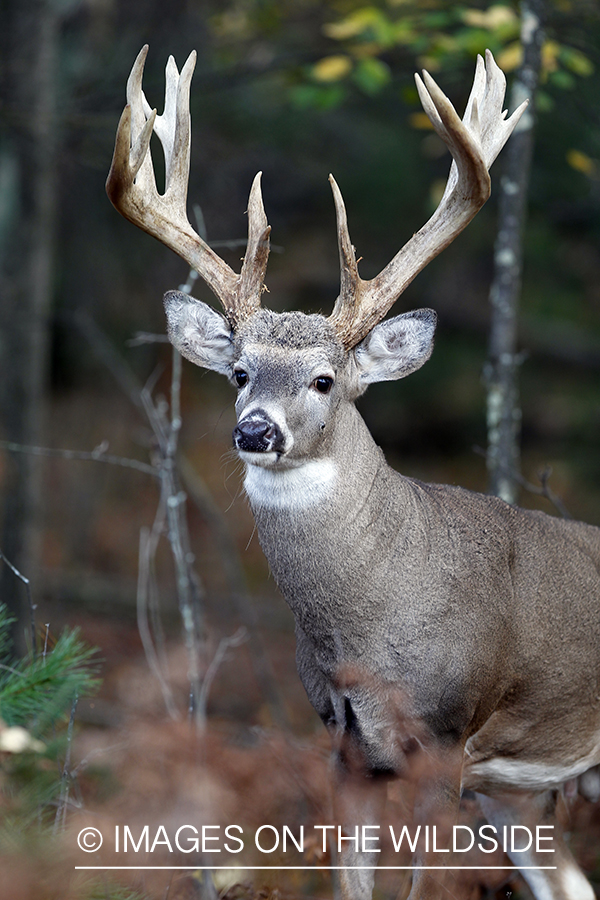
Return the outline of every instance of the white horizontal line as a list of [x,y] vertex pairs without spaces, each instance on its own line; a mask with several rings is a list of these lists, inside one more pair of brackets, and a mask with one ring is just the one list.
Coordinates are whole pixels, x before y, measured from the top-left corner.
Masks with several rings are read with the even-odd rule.
[[519,872],[525,870],[556,870],[557,866],[522,866],[518,867],[510,866],[217,866],[212,866],[75,866],[75,870],[171,870],[204,871],[220,870],[233,871],[295,870],[318,871],[343,870],[355,870],[359,869],[374,870],[478,870],[484,871],[495,870]]

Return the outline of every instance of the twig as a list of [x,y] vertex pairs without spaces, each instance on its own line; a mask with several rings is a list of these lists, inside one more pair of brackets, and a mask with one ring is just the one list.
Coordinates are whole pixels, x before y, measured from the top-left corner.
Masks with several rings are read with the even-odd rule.
[[30,614],[30,624],[32,647],[32,660],[36,661],[36,636],[35,613],[35,606],[32,598],[30,580],[19,571],[6,557],[0,550],[0,558],[10,569],[16,577],[24,583],[28,601],[28,606]]
[[[175,564],[177,592],[188,654],[190,679],[194,707],[200,690],[200,671],[202,586],[193,568],[193,559],[184,511],[186,496],[180,489],[176,472],[175,459],[181,425],[179,402],[181,378],[181,361],[174,354],[171,389],[171,417],[165,398],[154,399],[153,392],[163,367],[157,367],[144,386],[140,386],[130,369],[97,326],[90,320],[79,319],[78,323],[99,356],[138,409],[144,412],[154,436],[155,446],[151,465],[146,469],[162,481],[159,506],[149,541],[140,554],[140,570],[138,582],[138,618],[143,634],[143,641],[149,665],[159,679],[167,707],[172,713],[174,705],[162,672],[155,641],[160,643],[157,591],[152,590],[154,584],[150,571],[159,538],[164,530],[166,513],[167,533]],[[150,606],[155,627],[154,639],[151,633],[147,611]]]
[[136,377],[111,342],[89,314],[79,310],[73,317],[76,325],[82,333],[96,354],[116,380],[134,405],[139,409],[141,405],[140,396],[140,387]]
[[223,568],[237,612],[247,630],[253,668],[263,696],[270,710],[273,721],[284,730],[290,725],[280,688],[272,666],[270,658],[262,641],[255,601],[247,588],[243,569],[235,543],[232,538],[222,513],[215,502],[202,479],[186,457],[182,455],[179,459],[179,470],[185,487],[189,497],[198,509],[216,543],[217,550],[221,557]]
[[163,674],[158,654],[150,630],[148,618],[148,601],[149,593],[151,561],[154,557],[156,546],[164,521],[164,504],[160,502],[151,532],[144,528],[140,532],[140,541],[138,575],[137,608],[137,615],[138,627],[147,662],[150,669],[158,680],[168,714],[175,720],[179,718],[176,705],[170,688]]
[[148,665],[158,681],[168,713],[172,719],[179,719],[176,705],[170,688],[163,674],[159,658],[152,636],[148,620],[148,603],[151,561],[154,557],[156,549],[157,538],[154,534],[159,513],[164,508],[164,504],[159,504],[159,509],[151,532],[146,528],[140,529],[140,546],[138,571],[137,612],[138,629]]
[[56,834],[60,826],[64,828],[66,813],[68,802],[71,776],[70,769],[71,753],[74,721],[78,699],[78,695],[76,694],[72,703],[67,733],[67,746],[64,764],[61,776],[61,788],[55,818],[53,829],[53,833]]
[[126,341],[126,346],[131,347],[135,347],[151,343],[169,343],[169,337],[165,334],[159,334],[144,332],[135,332],[132,338]]
[[[181,422],[179,398],[181,383],[181,358],[174,350],[170,421],[166,401],[153,399],[153,390],[163,369],[157,369],[143,387],[138,383],[128,367],[94,323],[85,322],[82,329],[99,356],[138,408],[143,410],[154,435],[156,443],[151,472],[161,478],[161,513],[156,520],[144,552],[140,551],[140,570],[138,584],[138,614],[144,634],[142,638],[150,667],[159,679],[168,710],[173,707],[167,697],[170,693],[162,672],[157,644],[161,642],[156,585],[150,571],[157,545],[164,528],[164,518],[160,527],[155,524],[167,508],[168,535],[176,567],[177,590],[190,664],[191,700],[192,711],[198,708],[198,698],[202,689],[199,671],[199,661],[204,642],[201,616],[203,589],[194,567],[185,512],[186,495],[179,486],[179,469],[194,501],[218,538],[217,543],[236,604],[247,626],[252,649],[253,664],[264,695],[271,708],[274,720],[284,727],[287,723],[287,718],[276,680],[260,639],[256,613],[246,589],[241,565],[237,557],[235,546],[216,507],[201,478],[184,458],[176,461]],[[130,345],[168,341],[165,335],[137,333]],[[180,290],[190,292],[198,274],[190,269],[186,284],[180,286]],[[195,208],[198,234],[202,234],[202,211]],[[153,637],[148,616],[148,607],[152,613]]]
[[50,623],[45,623],[45,627],[46,631],[45,632],[44,643],[42,657],[45,665],[45,659],[46,659],[48,643],[49,635],[49,631]]
[[132,469],[160,478],[160,472],[153,466],[134,459],[127,458],[105,453],[102,449],[104,445],[100,445],[100,450],[96,449],[92,451],[84,451],[30,446],[7,441],[0,440],[0,449],[4,449],[10,452],[23,453],[39,456],[60,458],[70,460],[80,460],[100,462]]
[[172,351],[172,370],[170,396],[170,408],[171,418],[169,436],[167,447],[167,458],[174,462],[182,425],[180,402],[182,367],[182,358],[179,352],[173,346]]
[[13,674],[17,675],[21,677],[25,677],[23,672],[21,672],[18,670],[6,664],[0,663],[0,669],[11,672]]
[[[571,514],[558,496],[550,487],[548,482],[552,474],[552,467],[548,465],[538,474],[541,484],[540,493],[548,499],[557,509],[563,518],[570,519],[572,518]],[[524,486],[529,490],[536,487],[523,480]]]
[[229,650],[237,647],[248,640],[248,633],[245,627],[241,626],[232,636],[222,638],[212,659],[205,673],[197,705],[197,714],[204,722],[206,719],[206,714],[208,698],[212,684],[220,666],[224,660]]
[[172,365],[170,421],[168,425],[167,437],[163,453],[163,484],[167,493],[168,536],[175,564],[179,607],[183,622],[188,659],[192,704],[194,708],[196,724],[203,727],[204,723],[198,705],[201,689],[200,667],[201,649],[203,643],[202,606],[202,587],[193,568],[194,557],[191,550],[185,514],[186,493],[180,489],[175,466],[175,459],[181,427],[180,404],[181,376],[181,355],[173,348]]
[[[519,485],[529,492],[539,496],[543,496],[552,503],[563,518],[568,519],[572,518],[570,513],[560,498],[550,487],[548,483],[552,473],[552,467],[548,465],[542,470],[538,474],[541,484],[540,486],[536,485],[528,480],[519,472],[511,469],[508,473]],[[487,458],[487,453],[483,448],[476,446],[472,450],[478,455]],[[504,464],[501,468],[508,470],[508,466]]]

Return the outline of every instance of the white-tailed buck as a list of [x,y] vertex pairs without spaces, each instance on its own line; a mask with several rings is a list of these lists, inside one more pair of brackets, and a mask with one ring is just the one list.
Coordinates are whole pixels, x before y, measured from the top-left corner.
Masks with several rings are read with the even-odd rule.
[[[185,212],[190,148],[189,88],[196,55],[190,55],[180,75],[172,58],[167,63],[165,113],[150,110],[141,88],[146,47],[133,65],[106,190],[123,216],[171,247],[200,274],[222,303],[224,316],[194,298],[172,290],[164,298],[172,343],[193,363],[223,373],[238,388],[235,446],[246,467],[245,486],[267,561],[296,619],[298,670],[311,702],[332,734],[338,759],[335,792],[340,800],[344,828],[377,823],[387,778],[413,774],[414,822],[423,825],[455,821],[461,789],[479,792],[483,812],[500,836],[505,826],[552,826],[557,792],[567,782],[592,800],[600,794],[600,555],[600,528],[512,507],[500,500],[455,487],[425,484],[391,470],[353,404],[370,383],[402,378],[421,366],[431,355],[436,315],[425,309],[381,321],[407,285],[471,220],[491,193],[488,170],[521,116],[524,104],[508,119],[502,110],[506,80],[489,53],[479,61],[463,121],[428,73],[416,80],[423,107],[454,158],[446,189],[437,211],[373,280],[360,279],[339,186],[330,178],[336,208],[342,287],[331,316],[269,312],[260,305],[269,248],[269,231],[257,174],[248,200],[249,240],[241,274],[237,274],[192,230]],[[557,831],[544,830],[528,851],[511,853],[538,900],[592,900],[595,894]],[[411,899],[456,896],[449,874],[439,871],[450,855],[418,845]],[[371,897],[376,852],[343,851],[342,892],[347,900]],[[166,160],[166,189],[162,196],[156,190],[149,145],[153,129],[162,143]],[[344,790],[360,769],[365,789]],[[418,754],[436,761],[428,771],[413,762]]]

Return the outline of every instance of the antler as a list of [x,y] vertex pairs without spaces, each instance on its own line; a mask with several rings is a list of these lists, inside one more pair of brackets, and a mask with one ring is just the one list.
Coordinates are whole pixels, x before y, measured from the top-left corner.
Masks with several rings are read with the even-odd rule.
[[373,280],[364,280],[359,277],[354,248],[351,243],[343,199],[333,176],[329,176],[336,209],[341,272],[340,292],[330,320],[347,350],[359,343],[386,314],[400,295],[420,271],[466,227],[490,195],[490,180],[488,170],[515,127],[527,105],[527,100],[506,120],[506,111],[502,112],[506,83],[503,73],[487,49],[485,62],[478,56],[474,82],[462,122],[451,103],[427,72],[415,77],[421,102],[436,131],[450,149],[453,161],[445,191],[438,207],[430,219],[406,244],[383,270]]
[[[143,69],[148,49],[146,44],[137,57],[127,83],[127,104],[119,122],[113,159],[106,185],[107,194],[115,207],[123,216],[171,248],[198,272],[221,302],[228,320],[233,328],[259,308],[268,258],[270,230],[263,207],[259,172],[253,182],[248,205],[249,230],[248,243],[241,274],[237,275],[202,239],[191,226],[187,217],[186,204],[190,159],[190,130],[189,91],[196,60],[195,50],[189,55],[180,75],[172,55],[167,62],[165,106],[162,117],[150,109],[142,90]],[[164,150],[166,169],[165,193],[161,195],[157,191],[149,145],[153,129],[159,138]]]

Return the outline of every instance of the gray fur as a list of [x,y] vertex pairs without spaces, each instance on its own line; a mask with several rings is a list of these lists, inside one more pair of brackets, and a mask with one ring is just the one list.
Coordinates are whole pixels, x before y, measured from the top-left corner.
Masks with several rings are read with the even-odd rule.
[[422,366],[429,358],[433,349],[433,339],[437,318],[434,310],[418,310],[387,320],[376,326],[354,351],[360,370],[360,382],[365,388],[371,383],[398,379],[406,376]]
[[227,320],[209,306],[179,291],[169,291],[164,298],[169,337],[172,343],[183,356],[197,365],[213,370],[231,377],[231,365],[233,358],[233,334]]

